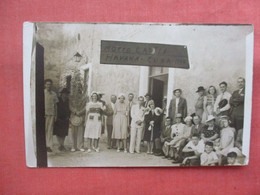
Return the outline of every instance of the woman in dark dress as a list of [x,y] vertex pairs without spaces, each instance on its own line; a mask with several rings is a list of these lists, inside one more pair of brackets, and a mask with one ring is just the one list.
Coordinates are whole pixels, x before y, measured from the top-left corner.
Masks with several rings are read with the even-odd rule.
[[54,132],[53,134],[57,136],[57,139],[59,143],[59,149],[60,151],[64,151],[66,150],[64,146],[65,137],[68,135],[69,121],[70,114],[69,103],[69,97],[68,99],[69,92],[67,88],[65,88],[60,92],[61,94],[61,95],[57,104],[57,119],[54,125]]
[[147,144],[147,154],[153,154],[153,148],[155,139],[159,138],[160,136],[160,135],[161,115],[160,117],[161,112],[160,111],[158,112],[156,111],[154,101],[152,100],[150,100],[148,104],[149,109],[150,108],[149,112],[146,113],[144,121],[145,123],[145,127],[144,140]]

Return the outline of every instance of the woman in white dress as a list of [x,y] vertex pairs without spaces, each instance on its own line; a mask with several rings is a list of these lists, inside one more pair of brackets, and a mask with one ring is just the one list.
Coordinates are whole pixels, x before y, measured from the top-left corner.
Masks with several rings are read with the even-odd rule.
[[[98,141],[101,136],[102,123],[101,116],[103,110],[105,110],[105,106],[103,106],[101,102],[98,102],[98,96],[97,92],[92,92],[91,95],[91,101],[87,104],[86,109],[86,113],[87,115],[85,131],[84,137],[87,138],[87,139],[89,143],[88,152],[91,152],[91,147],[97,152],[99,152]],[[91,142],[95,141],[94,142],[94,143]],[[93,147],[92,145],[93,143]]]

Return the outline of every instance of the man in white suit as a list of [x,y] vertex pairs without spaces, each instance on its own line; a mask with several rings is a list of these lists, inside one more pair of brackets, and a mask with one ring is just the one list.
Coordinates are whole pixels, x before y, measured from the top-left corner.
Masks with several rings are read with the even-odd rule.
[[130,143],[129,153],[134,153],[134,150],[136,153],[140,153],[140,146],[142,134],[144,117],[145,108],[143,107],[144,99],[142,96],[139,96],[138,99],[138,104],[132,106],[131,113],[132,120],[131,122],[131,126]]

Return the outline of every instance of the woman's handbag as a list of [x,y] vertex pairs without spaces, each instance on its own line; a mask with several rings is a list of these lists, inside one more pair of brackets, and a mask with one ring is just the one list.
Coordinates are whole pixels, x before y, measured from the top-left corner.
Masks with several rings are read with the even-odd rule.
[[76,114],[71,114],[70,121],[73,126],[80,126],[82,124],[83,120],[84,119],[80,116],[74,115]]

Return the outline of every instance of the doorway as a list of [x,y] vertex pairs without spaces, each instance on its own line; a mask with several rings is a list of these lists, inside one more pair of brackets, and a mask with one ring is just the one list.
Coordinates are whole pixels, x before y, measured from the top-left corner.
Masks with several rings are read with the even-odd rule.
[[167,97],[168,79],[168,74],[161,74],[163,75],[151,76],[150,75],[149,88],[150,88],[149,90],[155,103],[155,106],[158,107],[162,108],[163,106],[163,101],[165,97]]

